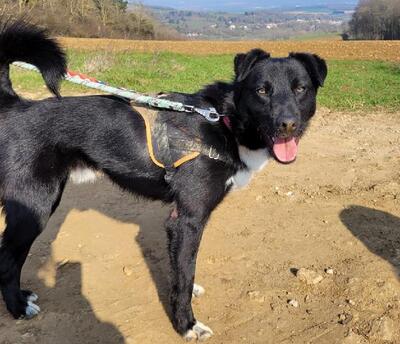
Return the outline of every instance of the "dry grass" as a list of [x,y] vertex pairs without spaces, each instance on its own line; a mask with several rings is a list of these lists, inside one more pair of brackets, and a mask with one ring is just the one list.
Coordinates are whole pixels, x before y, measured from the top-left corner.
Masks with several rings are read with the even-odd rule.
[[327,59],[344,60],[369,60],[400,61],[400,41],[347,41],[325,40],[295,41],[237,41],[233,42],[223,41],[144,41],[109,39],[60,38],[61,43],[67,48],[88,51],[108,51],[119,52],[124,51],[147,52],[153,52],[166,51],[179,53],[199,55],[222,54],[228,54],[247,51],[255,47],[258,47],[270,52],[275,56],[285,56],[291,51],[304,51],[317,53]]
[[108,70],[114,65],[115,61],[115,56],[109,51],[104,51],[100,53],[93,56],[89,56],[89,57],[85,59],[85,62],[83,68],[87,73],[98,72],[103,72]]

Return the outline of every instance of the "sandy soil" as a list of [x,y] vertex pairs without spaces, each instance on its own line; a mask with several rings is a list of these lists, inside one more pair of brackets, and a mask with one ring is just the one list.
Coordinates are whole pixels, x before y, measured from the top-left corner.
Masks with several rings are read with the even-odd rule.
[[[257,176],[247,189],[231,193],[214,213],[206,229],[198,261],[197,282],[206,288],[206,294],[193,302],[197,317],[216,332],[210,343],[400,343],[400,126],[400,113],[342,114],[321,110],[301,145],[300,156],[295,164],[284,166],[273,163]],[[45,231],[35,244],[23,272],[23,285],[35,291],[40,297],[41,315],[30,321],[12,319],[0,303],[0,343],[39,343],[43,344],[100,343],[180,343],[181,339],[173,331],[165,310],[168,288],[168,264],[165,235],[162,225],[170,209],[158,203],[148,203],[123,193],[104,179],[94,185],[68,186],[61,205]],[[293,274],[300,267],[311,269],[324,277],[320,283],[308,286]],[[298,302],[298,308],[289,304],[290,299]],[[333,274],[325,273],[326,268],[333,268]]]

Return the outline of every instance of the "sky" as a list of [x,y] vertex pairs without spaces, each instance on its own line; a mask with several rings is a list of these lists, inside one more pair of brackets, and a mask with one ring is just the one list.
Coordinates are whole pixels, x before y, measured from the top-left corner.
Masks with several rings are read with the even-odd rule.
[[[140,3],[145,5],[156,6],[170,7],[178,9],[201,10],[241,11],[273,8],[280,7],[309,6],[325,5],[329,4],[332,5],[341,5],[346,4],[355,5],[359,0],[253,0],[249,1],[233,0],[140,0]],[[130,2],[135,2],[135,0],[131,0]]]

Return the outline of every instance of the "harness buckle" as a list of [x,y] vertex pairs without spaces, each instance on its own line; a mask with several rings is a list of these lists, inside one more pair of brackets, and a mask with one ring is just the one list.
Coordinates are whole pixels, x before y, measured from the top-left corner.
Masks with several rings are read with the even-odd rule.
[[176,170],[175,168],[170,166],[166,166],[165,168],[165,172],[164,179],[167,184],[169,184],[173,178],[175,174]]

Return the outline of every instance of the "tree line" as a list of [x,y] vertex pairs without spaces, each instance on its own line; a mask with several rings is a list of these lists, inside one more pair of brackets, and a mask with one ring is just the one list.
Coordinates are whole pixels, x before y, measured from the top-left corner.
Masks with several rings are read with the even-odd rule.
[[133,11],[128,8],[128,2],[125,0],[1,0],[0,7],[0,15],[5,16],[25,17],[32,18],[34,22],[45,27],[54,35],[78,37],[90,37],[97,38],[101,37],[114,38],[139,39],[174,39],[178,38],[178,33],[168,28],[164,27],[159,23],[141,6],[136,6]]
[[349,24],[349,30],[343,34],[343,39],[383,40],[393,40],[400,39],[400,0],[360,0]]

